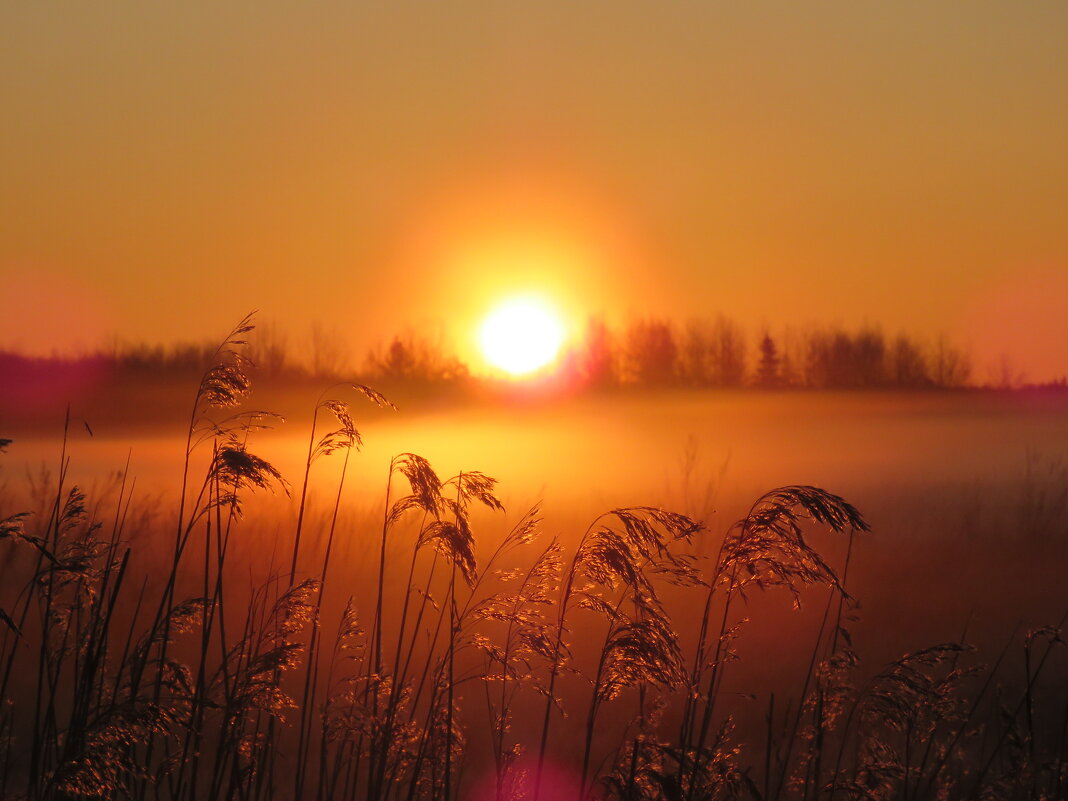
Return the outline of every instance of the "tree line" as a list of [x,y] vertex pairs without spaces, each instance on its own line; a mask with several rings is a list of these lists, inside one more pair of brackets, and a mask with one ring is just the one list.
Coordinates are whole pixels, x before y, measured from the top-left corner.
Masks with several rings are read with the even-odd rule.
[[[755,337],[725,315],[710,319],[696,319],[680,324],[662,319],[642,318],[614,328],[600,318],[590,318],[581,337],[561,356],[560,372],[577,383],[593,387],[648,386],[807,388],[960,387],[969,384],[971,369],[969,355],[943,337],[927,343],[902,333],[889,338],[878,328],[825,328],[804,330],[760,331]],[[389,344],[370,352],[363,368],[370,378],[429,382],[467,380],[470,372],[462,362],[426,340],[412,334],[394,337]]]
[[663,319],[637,319],[615,330],[597,318],[588,323],[585,338],[573,352],[574,369],[589,383],[605,385],[668,385],[733,388],[751,386],[766,388],[806,387],[810,388],[957,387],[968,385],[972,372],[968,355],[943,337],[928,343],[902,333],[890,338],[874,326],[851,330],[843,328],[784,329],[775,332],[765,329],[753,334],[725,315],[709,320],[691,320],[679,325]]
[[[903,333],[888,335],[876,327],[826,327],[747,330],[735,320],[723,315],[677,322],[659,318],[637,318],[616,326],[594,316],[561,356],[555,372],[572,384],[594,388],[628,387],[763,388],[954,388],[973,384],[969,354],[943,336],[928,341]],[[314,326],[309,337],[293,340],[281,329],[267,325],[248,344],[248,354],[262,375],[289,379],[358,378],[401,384],[460,384],[478,381],[477,372],[453,353],[445,342],[411,331],[399,334],[358,357],[338,334]],[[7,375],[53,374],[62,370],[95,369],[144,376],[178,375],[198,371],[213,349],[201,344],[152,345],[116,343],[106,350],[76,356],[33,358],[10,352],[0,352],[0,365]]]

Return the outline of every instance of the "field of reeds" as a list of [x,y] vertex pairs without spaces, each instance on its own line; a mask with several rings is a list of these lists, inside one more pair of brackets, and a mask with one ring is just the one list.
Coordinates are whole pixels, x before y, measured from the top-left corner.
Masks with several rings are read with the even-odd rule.
[[[378,484],[353,468],[361,456],[360,415],[392,404],[370,387],[351,383],[326,387],[314,402],[299,468],[286,474],[257,454],[259,437],[276,419],[252,408],[245,350],[253,325],[246,318],[210,356],[199,385],[192,385],[177,490],[155,501],[136,494],[136,478],[128,470],[89,491],[73,484],[69,442],[90,432],[69,413],[52,469],[28,476],[25,491],[0,491],[0,797],[14,799],[538,799],[1056,799],[1068,796],[1068,669],[1059,614],[1005,631],[996,646],[971,647],[971,621],[952,619],[953,638],[918,642],[882,664],[869,664],[853,633],[863,625],[856,556],[874,537],[863,511],[828,489],[797,482],[755,493],[735,521],[698,513],[703,498],[687,498],[685,514],[650,505],[608,508],[567,530],[536,508],[504,509],[497,481],[471,466],[446,477],[415,452],[396,454]],[[1062,525],[1063,498],[1036,480],[1014,519],[1024,547]],[[1046,579],[1023,575],[991,589],[1011,609],[1015,587]],[[952,564],[938,564],[914,580],[952,582]],[[975,498],[975,529],[989,515]],[[368,511],[352,510],[355,495]]]

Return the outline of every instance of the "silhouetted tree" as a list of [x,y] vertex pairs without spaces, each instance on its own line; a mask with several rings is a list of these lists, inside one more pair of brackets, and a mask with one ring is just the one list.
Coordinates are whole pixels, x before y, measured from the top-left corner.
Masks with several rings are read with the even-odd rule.
[[345,349],[337,332],[333,330],[328,330],[318,321],[312,324],[309,335],[309,365],[312,375],[323,378],[334,378],[340,375],[346,366]]
[[863,330],[854,334],[845,331],[817,332],[810,337],[808,352],[808,368],[810,383],[816,386],[831,388],[872,387],[882,385],[885,381],[885,344],[881,333],[873,330]]
[[593,386],[607,386],[616,383],[616,371],[613,335],[602,318],[592,317],[588,320],[584,341],[577,356],[577,368],[583,380]]
[[853,349],[853,370],[855,377],[855,386],[866,387],[872,387],[879,386],[885,383],[885,356],[886,350],[884,338],[880,331],[867,329],[859,332],[855,335]]
[[367,371],[374,377],[395,381],[418,382],[452,381],[467,377],[469,369],[457,357],[445,355],[442,348],[426,339],[409,334],[395,336],[383,350],[369,352],[367,359]]
[[285,333],[273,322],[260,323],[249,341],[246,349],[249,359],[262,374],[273,376],[278,376],[291,366],[288,351],[288,339]]
[[673,331],[668,323],[656,320],[641,320],[630,325],[627,330],[625,353],[627,370],[626,374],[627,380],[648,385],[664,385],[670,383],[675,379],[676,371],[677,347]]
[[707,323],[703,321],[691,320],[686,325],[683,335],[678,360],[679,374],[684,383],[693,386],[708,386],[714,383],[713,376],[713,335]]
[[971,368],[967,356],[961,351],[950,344],[945,336],[940,336],[935,346],[933,362],[933,370],[936,384],[943,387],[958,387],[966,384],[970,375]]
[[914,342],[904,335],[899,335],[894,341],[889,353],[889,381],[897,387],[918,387],[929,386],[932,382],[922,350]]
[[741,386],[745,377],[745,368],[746,350],[744,333],[736,323],[720,314],[713,325],[713,334],[711,358],[712,362],[712,381],[714,385],[728,387]]
[[397,378],[413,378],[418,369],[417,361],[413,352],[413,348],[406,344],[398,337],[394,337],[380,363],[380,371],[383,376]]
[[683,382],[695,386],[738,386],[743,382],[745,371],[745,339],[739,325],[720,314],[713,322],[694,320],[688,322],[684,333],[678,358],[678,372]]
[[833,334],[821,332],[811,332],[807,338],[806,357],[805,363],[806,383],[811,386],[822,388],[832,386],[836,377],[833,372],[834,368],[833,349]]
[[757,369],[756,383],[762,387],[778,387],[781,379],[779,370],[780,362],[776,345],[770,334],[766,333],[761,341],[760,348],[760,358]]

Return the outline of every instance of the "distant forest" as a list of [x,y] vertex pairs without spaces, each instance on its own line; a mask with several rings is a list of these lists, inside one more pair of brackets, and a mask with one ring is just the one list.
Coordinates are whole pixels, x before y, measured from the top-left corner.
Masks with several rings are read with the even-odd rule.
[[[731,318],[721,317],[677,323],[646,317],[615,328],[597,317],[588,320],[582,337],[567,348],[553,372],[554,380],[573,386],[595,389],[637,387],[867,389],[890,388],[908,389],[977,387],[1020,388],[1025,380],[1005,361],[996,372],[976,377],[969,354],[943,336],[928,342],[905,334],[888,336],[876,327],[792,329],[748,331]],[[260,376],[292,380],[359,380],[387,385],[462,385],[486,382],[443,345],[417,333],[400,334],[357,358],[341,339],[318,326],[298,341],[272,324],[258,326],[249,340],[248,353]],[[0,350],[0,377],[34,380],[55,373],[89,371],[147,378],[198,373],[211,357],[215,346],[204,344],[157,345],[116,344],[109,349],[75,356],[34,357]],[[1065,388],[1064,378],[1043,386]]]

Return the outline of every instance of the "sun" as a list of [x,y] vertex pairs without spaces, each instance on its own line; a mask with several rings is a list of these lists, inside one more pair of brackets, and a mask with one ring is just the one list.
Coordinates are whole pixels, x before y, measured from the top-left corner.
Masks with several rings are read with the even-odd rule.
[[493,309],[482,323],[479,339],[483,355],[489,363],[515,376],[525,375],[548,365],[555,360],[565,339],[565,331],[559,315],[550,303],[540,298],[532,297],[520,297],[506,300]]

